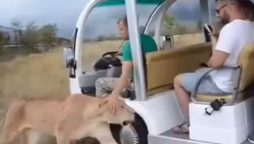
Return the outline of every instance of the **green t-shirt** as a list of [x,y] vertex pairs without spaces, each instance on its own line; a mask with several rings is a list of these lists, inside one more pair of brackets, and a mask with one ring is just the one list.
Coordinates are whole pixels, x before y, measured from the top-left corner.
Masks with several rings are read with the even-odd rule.
[[[142,34],[140,35],[141,47],[145,53],[154,52],[152,51],[157,51],[157,46],[155,42],[151,36]],[[123,57],[123,61],[131,61],[129,62],[133,61],[131,50],[130,42],[128,40],[124,45],[122,51]]]

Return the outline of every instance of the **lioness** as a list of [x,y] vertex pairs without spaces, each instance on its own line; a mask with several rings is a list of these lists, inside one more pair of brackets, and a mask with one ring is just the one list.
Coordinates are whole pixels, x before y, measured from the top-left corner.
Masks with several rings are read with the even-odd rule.
[[109,123],[122,124],[127,121],[134,121],[134,113],[130,109],[129,110],[123,102],[114,113],[108,111],[107,101],[103,98],[93,97],[81,95],[76,95],[74,96],[70,96],[64,100],[60,101],[54,100],[25,100],[13,102],[10,107],[7,113],[6,118],[3,129],[1,138],[2,144],[8,143],[15,139],[20,133],[24,132],[28,132],[28,144],[32,144],[36,143],[39,132],[45,133],[56,137],[57,144],[68,144],[73,141],[89,136],[91,137],[95,137],[99,140],[101,144],[117,144],[113,138],[109,129]]

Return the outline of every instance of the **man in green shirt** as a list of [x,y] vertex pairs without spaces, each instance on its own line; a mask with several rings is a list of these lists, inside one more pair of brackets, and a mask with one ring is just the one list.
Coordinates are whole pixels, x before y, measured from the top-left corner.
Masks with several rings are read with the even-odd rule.
[[[118,21],[118,25],[120,34],[122,39],[126,41],[122,49],[123,60],[122,65],[122,73],[120,77],[121,78],[101,78],[97,80],[95,85],[96,87],[96,95],[99,96],[106,94],[106,91],[111,89],[112,93],[107,97],[107,99],[113,108],[118,104],[119,100],[124,89],[130,86],[130,81],[132,77],[133,69],[133,59],[131,50],[131,46],[129,40],[128,28],[127,17],[126,17],[122,20]],[[152,52],[157,50],[157,46],[153,38],[147,35],[141,34],[140,37],[141,44],[141,48],[142,48],[144,53]]]
[[[141,46],[145,53],[156,51],[157,49],[156,43],[154,42],[153,38],[150,37],[150,36],[143,34],[141,34],[140,37],[141,42]],[[130,42],[128,40],[124,45],[122,49],[123,59],[123,61],[128,61],[132,62],[133,60],[131,50]]]

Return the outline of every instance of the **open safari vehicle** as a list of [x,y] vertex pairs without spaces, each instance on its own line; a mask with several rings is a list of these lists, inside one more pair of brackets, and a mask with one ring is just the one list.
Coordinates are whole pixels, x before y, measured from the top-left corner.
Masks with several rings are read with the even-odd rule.
[[[254,45],[246,46],[239,59],[239,65],[233,66],[225,66],[225,69],[231,69],[235,71],[233,79],[235,85],[234,93],[225,95],[224,94],[218,95],[200,95],[194,92],[191,97],[192,101],[189,105],[190,113],[190,130],[189,134],[175,134],[172,130],[172,128],[182,123],[184,119],[172,86],[174,78],[177,74],[188,72],[192,72],[199,68],[200,63],[207,62],[212,52],[212,43],[203,39],[203,41],[193,44],[183,46],[180,48],[175,48],[177,43],[174,43],[174,36],[163,35],[161,27],[162,27],[164,17],[168,9],[179,0],[91,0],[85,7],[78,20],[74,34],[73,43],[73,47],[64,49],[65,53],[66,65],[70,71],[70,89],[72,94],[78,93],[91,94],[95,86],[95,82],[99,77],[115,77],[111,70],[117,67],[110,67],[105,70],[93,70],[84,66],[89,62],[100,58],[91,59],[87,42],[85,41],[86,31],[91,28],[86,27],[92,12],[98,8],[104,9],[113,7],[125,9],[127,14],[129,30],[129,35],[132,51],[134,66],[134,74],[135,96],[130,99],[126,98],[126,104],[136,111],[137,118],[136,122],[131,126],[125,127],[120,130],[116,137],[117,141],[121,141],[122,144],[166,144],[199,143],[207,144],[214,143],[233,144],[248,143],[246,140],[248,135],[253,131],[254,113],[254,100],[251,92],[254,79]],[[152,37],[153,37],[158,47],[158,51],[146,54],[144,60],[140,44],[140,33],[149,34],[150,29],[154,30]],[[138,10],[139,7],[151,5],[149,4],[153,4],[153,9],[145,21],[145,25],[142,31],[139,28],[140,24]],[[203,24],[209,21],[209,5],[208,0],[199,0],[200,10]],[[216,111],[216,102],[222,105]],[[97,53],[102,52],[103,47]],[[112,56],[112,53],[105,54]],[[102,17],[97,17],[96,20]]]

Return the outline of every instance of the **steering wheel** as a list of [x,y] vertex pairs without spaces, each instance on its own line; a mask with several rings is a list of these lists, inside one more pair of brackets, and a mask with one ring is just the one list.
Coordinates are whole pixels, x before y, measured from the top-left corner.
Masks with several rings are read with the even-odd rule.
[[117,51],[109,51],[111,52],[107,52],[103,54],[101,59],[109,63],[111,62],[109,61],[113,59],[119,61],[121,64],[121,60],[116,56],[119,56],[119,52]]
[[111,52],[107,52],[102,55],[103,58],[110,56],[111,57],[115,57],[119,55],[119,52],[117,51],[109,51]]
[[117,51],[112,51],[104,53],[100,59],[95,62],[93,67],[94,67],[95,70],[104,70],[109,68],[109,65],[117,66],[121,66],[122,64],[121,60],[117,57],[119,52]]

